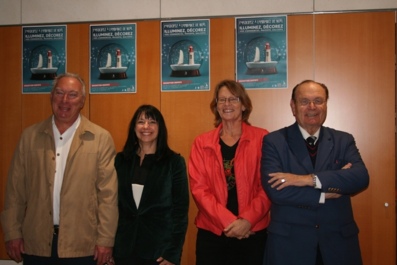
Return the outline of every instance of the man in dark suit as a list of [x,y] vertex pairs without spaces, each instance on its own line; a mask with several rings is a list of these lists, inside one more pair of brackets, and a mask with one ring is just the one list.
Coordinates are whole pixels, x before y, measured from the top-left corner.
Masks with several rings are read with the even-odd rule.
[[[295,124],[271,133],[264,137],[262,152],[261,170],[263,186],[272,202],[270,223],[264,261],[266,265],[316,265],[320,264],[331,265],[362,265],[358,236],[359,229],[354,221],[351,202],[351,196],[365,189],[369,183],[369,177],[368,172],[362,160],[352,135],[323,126],[327,113],[328,88],[323,84],[310,80],[305,80],[294,87],[290,104],[292,112],[296,119]],[[308,137],[312,140],[305,141]]]

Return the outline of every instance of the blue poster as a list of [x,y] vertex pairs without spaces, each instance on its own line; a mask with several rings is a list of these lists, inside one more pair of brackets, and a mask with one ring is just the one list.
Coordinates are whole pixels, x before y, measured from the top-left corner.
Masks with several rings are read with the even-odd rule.
[[136,24],[109,24],[105,25],[90,25],[90,93],[136,93]]
[[207,91],[210,89],[209,68],[209,56],[210,52],[209,41],[209,20],[188,20],[184,21],[171,21],[161,22],[161,63],[162,91]]
[[59,74],[66,72],[66,28],[65,24],[60,26],[27,26],[22,28],[22,41],[23,39],[22,48],[22,93],[49,93],[52,88],[53,79]]
[[281,88],[287,88],[287,16],[271,16],[269,17],[260,17],[236,18],[236,69],[237,81],[241,83],[248,89]]

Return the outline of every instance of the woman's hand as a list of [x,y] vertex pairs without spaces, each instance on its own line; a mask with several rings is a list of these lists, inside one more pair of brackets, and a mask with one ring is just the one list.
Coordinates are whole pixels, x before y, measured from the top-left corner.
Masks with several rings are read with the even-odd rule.
[[159,262],[159,265],[173,265],[175,264],[168,261],[161,257],[160,257],[155,261]]
[[250,222],[245,219],[239,218],[238,218],[227,227],[224,230],[224,234],[228,237],[234,237],[240,239],[247,238],[252,234],[250,231],[251,226]]

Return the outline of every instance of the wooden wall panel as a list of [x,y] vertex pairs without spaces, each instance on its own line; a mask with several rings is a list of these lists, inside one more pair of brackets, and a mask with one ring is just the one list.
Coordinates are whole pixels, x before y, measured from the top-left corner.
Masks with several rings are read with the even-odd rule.
[[[352,133],[355,137],[358,147],[370,173],[370,185],[367,190],[353,197],[353,204],[355,217],[360,229],[360,242],[363,256],[364,264],[396,264],[396,245],[395,198],[395,92],[396,86],[395,81],[395,16],[393,12],[381,13],[371,13],[319,15],[315,17],[315,76],[316,80],[323,82],[329,87],[330,95],[326,125],[332,127]],[[385,208],[385,202],[390,205]]]
[[[21,86],[21,42],[20,42],[22,31],[20,27],[0,27],[0,36],[2,36],[2,41],[0,41],[0,72],[1,79],[2,81],[0,103],[0,178],[0,209],[3,209],[4,201],[4,195],[8,169],[10,162],[21,132]],[[0,228],[0,259],[7,258],[4,243],[2,230]]]
[[50,94],[22,94],[22,104],[21,108],[22,112],[21,120],[22,124],[22,128],[25,128],[33,124],[49,117],[52,113],[50,99]]

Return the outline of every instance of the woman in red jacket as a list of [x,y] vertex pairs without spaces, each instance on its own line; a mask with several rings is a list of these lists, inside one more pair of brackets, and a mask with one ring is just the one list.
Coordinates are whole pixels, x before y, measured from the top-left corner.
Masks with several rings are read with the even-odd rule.
[[261,151],[263,138],[268,132],[264,129],[258,128],[250,125],[248,119],[252,109],[251,101],[244,87],[239,83],[232,80],[223,80],[215,88],[214,94],[210,107],[215,116],[215,129],[198,136],[193,143],[189,161],[189,175],[191,192],[199,210],[195,220],[198,230],[196,246],[196,265],[210,265],[236,264],[262,265],[266,240],[266,228],[269,222],[269,216],[270,202],[261,185],[260,170]]

